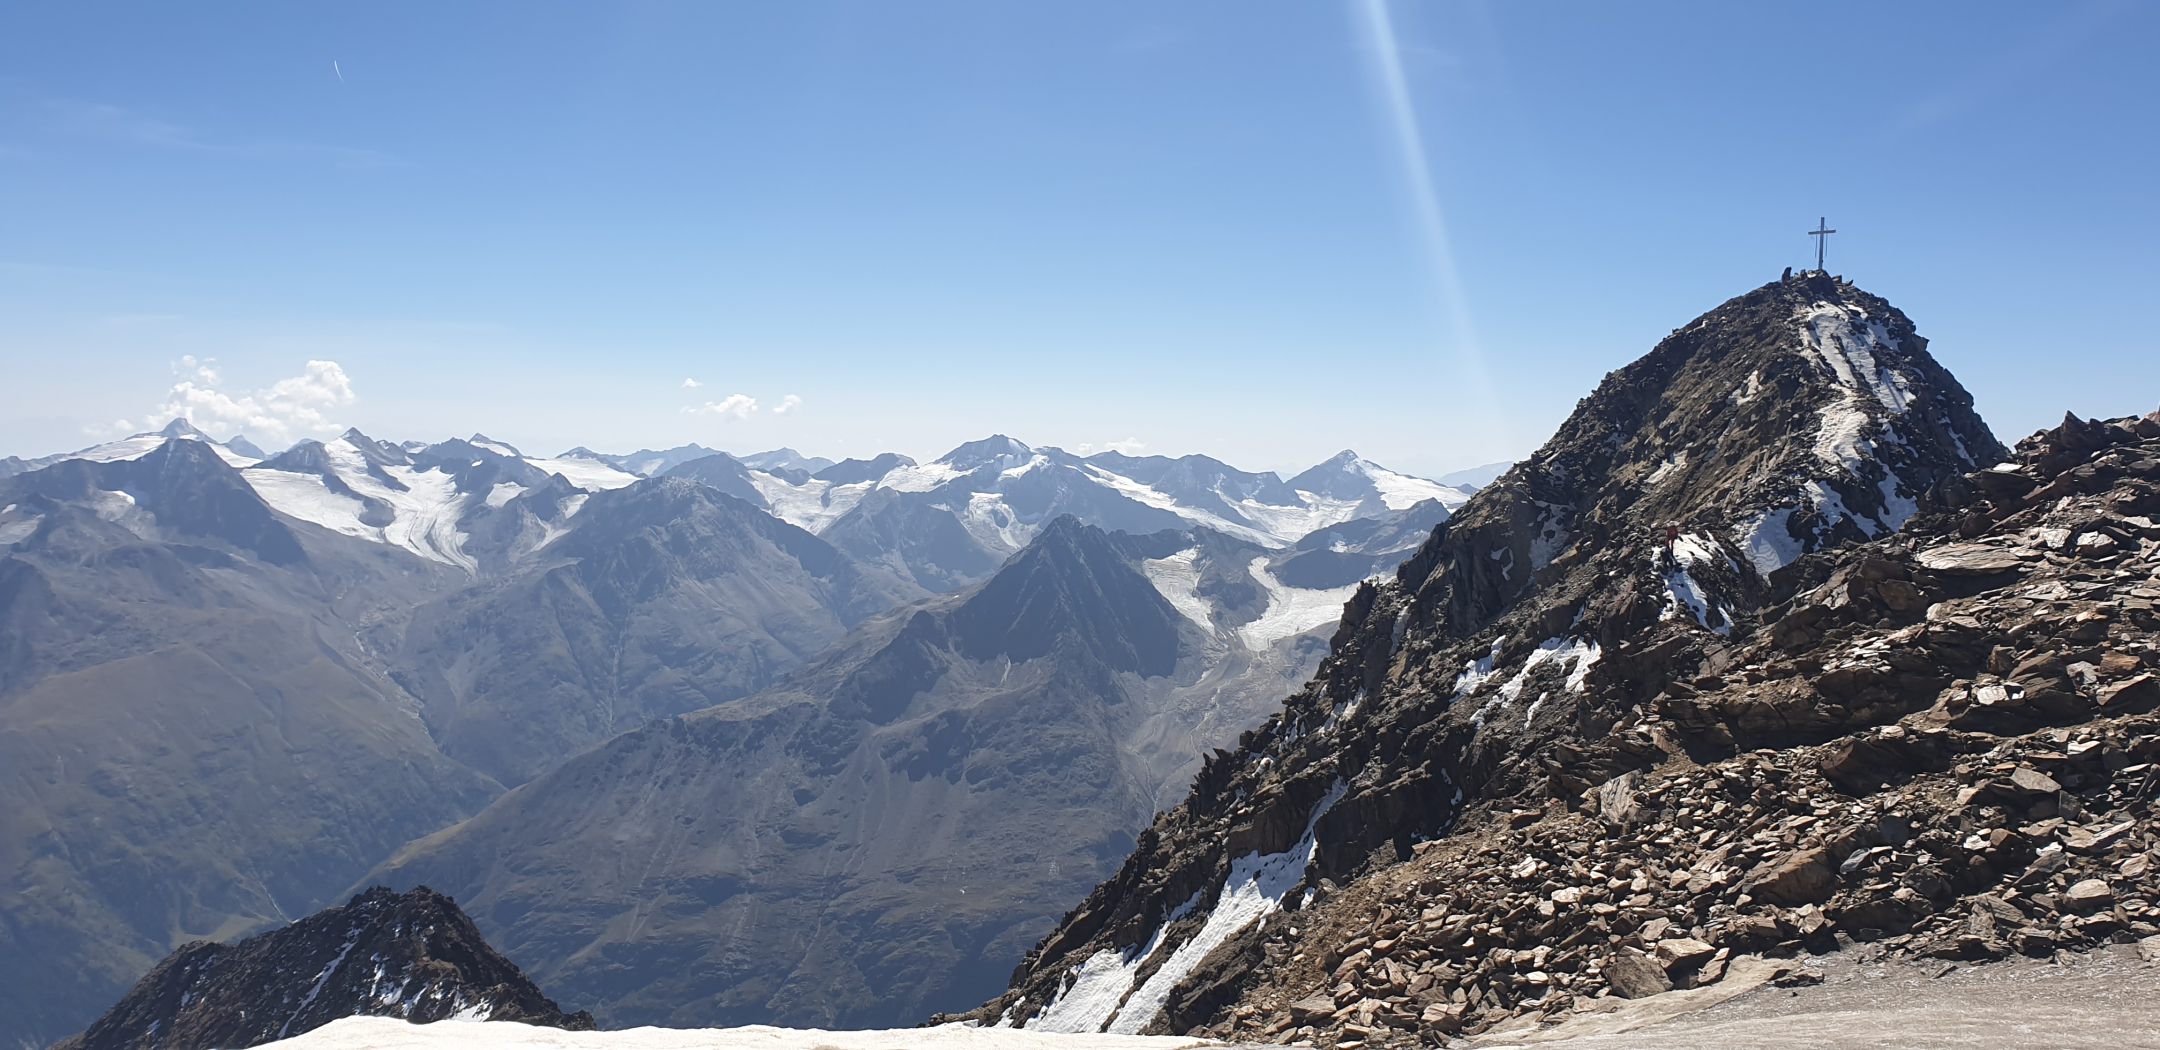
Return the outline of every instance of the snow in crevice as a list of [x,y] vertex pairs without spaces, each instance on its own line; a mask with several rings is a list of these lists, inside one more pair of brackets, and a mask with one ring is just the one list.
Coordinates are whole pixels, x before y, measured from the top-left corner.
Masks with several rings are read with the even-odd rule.
[[1688,454],[1685,449],[1666,457],[1661,463],[1644,481],[1644,487],[1655,486],[1667,477],[1685,468],[1688,462]]
[[1865,312],[1856,307],[1819,302],[1802,314],[1802,327],[1806,345],[1824,365],[1834,373],[1841,385],[1858,394],[1870,396],[1892,415],[1904,413],[1912,401],[1908,380],[1898,371],[1877,360],[1876,351],[1897,349],[1897,341],[1880,322],[1867,320]]
[[[1565,687],[1569,692],[1580,693],[1585,688],[1588,673],[1601,657],[1601,647],[1594,641],[1555,636],[1546,640],[1531,650],[1518,669],[1471,717],[1472,723],[1482,728],[1495,711],[1516,705],[1536,669],[1548,663],[1569,662],[1569,671],[1565,678]],[[1491,657],[1487,657],[1481,670],[1475,663],[1457,678],[1457,697],[1474,691],[1484,681],[1494,676],[1491,669]],[[1470,683],[1467,691],[1463,688],[1467,679]]]
[[1724,621],[1720,610],[1720,621],[1715,627],[1711,624],[1714,601],[1708,593],[1685,567],[1670,570],[1663,575],[1667,594],[1667,603],[1661,614],[1660,619],[1672,619],[1685,609],[1697,623],[1721,635],[1729,633],[1729,627]]
[[[1173,988],[1187,977],[1206,955],[1235,935],[1279,909],[1283,898],[1303,882],[1310,863],[1317,852],[1316,828],[1319,821],[1347,793],[1347,783],[1338,779],[1310,813],[1301,838],[1285,851],[1271,854],[1250,853],[1232,860],[1230,870],[1202,927],[1176,948],[1146,980],[1134,986],[1131,981],[1160,948],[1167,930],[1180,914],[1197,906],[1197,896],[1160,925],[1144,949],[1129,955],[1112,951],[1099,952],[1082,963],[1082,975],[1026,1026],[1029,1030],[1136,1034],[1154,1021]],[[1087,996],[1086,1007],[1063,1008],[1078,995]],[[1100,1012],[1107,1000],[1111,1012]]]
[[1539,512],[1528,550],[1531,571],[1536,572],[1552,562],[1572,541],[1572,536],[1563,523],[1568,509],[1559,505],[1541,501],[1533,501]]
[[1661,573],[1667,593],[1667,602],[1659,618],[1670,620],[1685,610],[1701,625],[1720,635],[1730,632],[1730,612],[1717,604],[1711,592],[1696,579],[1694,570],[1708,566],[1720,566],[1737,572],[1737,566],[1716,545],[1712,538],[1698,533],[1682,533],[1672,544],[1673,563]]
[[341,948],[317,977],[294,1011],[281,1026],[278,1037],[282,1038],[289,1034],[292,1025],[313,1003],[357,943],[358,933],[348,937]]
[[1790,520],[1799,507],[1782,507],[1764,511],[1742,522],[1735,531],[1736,546],[1744,553],[1761,578],[1767,579],[1773,573],[1796,561],[1807,552],[1801,541],[1791,535]]
[[1493,675],[1498,656],[1506,638],[1502,637],[1495,639],[1486,655],[1466,663],[1463,671],[1458,674],[1453,686],[1453,698],[1458,700],[1474,692]]

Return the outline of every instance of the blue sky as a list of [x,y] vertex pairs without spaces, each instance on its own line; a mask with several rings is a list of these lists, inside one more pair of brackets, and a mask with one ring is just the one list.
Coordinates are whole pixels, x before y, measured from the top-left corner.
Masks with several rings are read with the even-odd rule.
[[16,4],[0,16],[0,452],[49,453],[185,402],[216,419],[261,418],[272,439],[348,423],[393,440],[479,431],[541,451],[681,444],[927,456],[995,430],[1041,444],[1206,452],[1251,468],[1297,468],[1348,446],[1399,469],[1436,473],[1531,450],[1599,379],[1702,311],[1812,257],[1806,228],[1829,215],[1831,267],[1904,307],[2006,440],[2061,417],[2150,411],[2160,400],[2151,306],[2160,277],[2159,5],[1290,2],[866,3]]

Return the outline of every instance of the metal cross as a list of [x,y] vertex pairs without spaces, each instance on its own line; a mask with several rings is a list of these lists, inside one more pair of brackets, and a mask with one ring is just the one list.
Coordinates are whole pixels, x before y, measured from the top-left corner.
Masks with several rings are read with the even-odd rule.
[[1824,268],[1825,249],[1828,235],[1836,233],[1834,229],[1827,228],[1826,217],[1819,218],[1818,229],[1814,231],[1809,231],[1810,236],[1817,238],[1818,254],[1818,263],[1816,269],[1821,272]]

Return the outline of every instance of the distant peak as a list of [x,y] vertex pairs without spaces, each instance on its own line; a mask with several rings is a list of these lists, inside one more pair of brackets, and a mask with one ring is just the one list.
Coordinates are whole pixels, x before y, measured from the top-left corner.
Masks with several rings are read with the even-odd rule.
[[158,432],[161,436],[169,438],[179,437],[205,440],[209,440],[209,436],[196,427],[184,417],[176,417]]
[[966,471],[1001,462],[1015,463],[1033,455],[1035,450],[1005,434],[994,434],[986,438],[961,444],[937,461],[960,470]]

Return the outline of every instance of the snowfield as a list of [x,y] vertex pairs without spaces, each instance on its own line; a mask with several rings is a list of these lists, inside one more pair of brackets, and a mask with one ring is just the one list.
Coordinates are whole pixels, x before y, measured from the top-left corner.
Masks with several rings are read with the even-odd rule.
[[1275,642],[1339,620],[1344,606],[1355,593],[1360,584],[1355,583],[1331,589],[1301,589],[1282,584],[1267,568],[1267,557],[1255,557],[1248,568],[1252,577],[1267,590],[1269,604],[1260,617],[1238,628],[1238,634],[1247,646],[1254,649],[1263,649]]
[[639,480],[639,476],[615,468],[599,461],[580,458],[563,458],[549,459],[529,458],[528,462],[547,473],[558,474],[574,486],[589,491],[604,490],[625,487]]
[[643,1028],[603,1032],[569,1032],[511,1022],[445,1021],[421,1026],[394,1018],[346,1018],[293,1038],[262,1045],[287,1050],[739,1050],[1085,1050],[1182,1050],[1229,1045],[1195,1038],[1089,1034],[1061,1034],[951,1025],[918,1029],[855,1031],[796,1030],[758,1026],[724,1029],[681,1029]]

